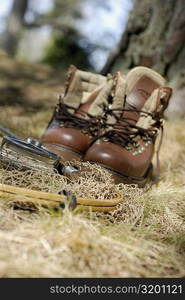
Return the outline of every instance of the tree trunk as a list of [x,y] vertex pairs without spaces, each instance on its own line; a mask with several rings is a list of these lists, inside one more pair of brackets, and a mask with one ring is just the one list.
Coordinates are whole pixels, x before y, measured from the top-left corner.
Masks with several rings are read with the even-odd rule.
[[180,87],[182,84],[185,67],[185,0],[141,0],[143,1],[136,0],[128,22],[127,27],[117,48],[110,56],[102,72],[104,74],[108,72],[113,72],[120,70],[124,72],[133,67],[139,65],[150,67],[157,71],[169,79],[175,81],[176,86]]
[[4,33],[3,47],[6,52],[11,55],[15,55],[18,44],[21,36],[22,28],[24,22],[24,18],[26,11],[28,7],[29,0],[14,0],[7,22],[7,26],[5,34]]

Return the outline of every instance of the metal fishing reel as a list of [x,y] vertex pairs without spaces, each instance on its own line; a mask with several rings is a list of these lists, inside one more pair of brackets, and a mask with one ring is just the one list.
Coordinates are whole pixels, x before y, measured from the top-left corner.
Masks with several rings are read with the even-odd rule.
[[74,177],[78,171],[75,167],[63,165],[60,161],[60,157],[56,154],[50,151],[43,147],[42,143],[38,140],[31,137],[29,137],[25,140],[17,137],[8,136],[4,136],[2,142],[0,149],[0,162],[8,168],[17,168],[20,170],[27,170],[31,169],[40,170],[50,170],[50,171],[54,169],[58,171],[62,175],[69,177]]

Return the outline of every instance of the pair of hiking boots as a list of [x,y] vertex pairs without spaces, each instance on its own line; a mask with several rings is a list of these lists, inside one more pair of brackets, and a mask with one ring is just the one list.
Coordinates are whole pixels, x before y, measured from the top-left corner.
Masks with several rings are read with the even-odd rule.
[[144,67],[137,67],[129,71],[127,75],[122,75],[119,71],[114,75],[109,74],[105,76],[80,70],[73,66],[70,66],[64,94],[59,100],[58,104],[54,111],[52,118],[42,137],[42,142],[46,148],[60,155],[62,162],[74,160],[88,161],[92,163],[96,163],[110,171],[116,183],[136,184],[140,187],[142,187],[153,178],[153,168],[152,161],[155,151],[157,152],[157,164],[159,164],[159,145],[156,151],[156,140],[160,130],[163,130],[163,118],[164,112],[168,105],[172,93],[172,89],[165,86],[165,81],[163,77],[151,69]]

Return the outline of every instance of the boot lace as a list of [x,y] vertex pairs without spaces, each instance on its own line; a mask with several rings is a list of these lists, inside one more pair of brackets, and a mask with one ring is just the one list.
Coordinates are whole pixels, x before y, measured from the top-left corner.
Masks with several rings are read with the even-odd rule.
[[[105,115],[107,120],[107,116],[110,115],[114,117],[116,121],[115,123],[106,122],[105,126],[108,130],[104,132],[105,133],[97,138],[98,139],[102,139],[102,138],[106,140],[122,146],[124,147],[129,144],[135,146],[135,138],[139,136],[142,138],[151,140],[152,139],[156,136],[160,128],[162,129],[163,127],[163,121],[161,118],[159,113],[151,113],[140,110],[132,109],[133,110],[127,109],[116,109],[112,110],[108,108],[106,108]],[[125,112],[134,112],[140,114],[140,116],[146,116],[144,117],[150,116],[153,120],[151,129],[149,128],[146,129],[136,125],[136,121],[132,118],[121,116]]]
[[93,116],[90,114],[84,111],[66,104],[60,99],[59,103],[55,111],[55,118],[60,122],[61,126],[63,125],[68,128],[73,128],[78,129],[85,133],[89,134],[93,137],[95,137],[99,134],[102,129],[103,126],[104,128],[106,123],[103,116]]
[[[155,141],[156,138],[159,131],[161,130],[161,134],[158,146],[156,150],[156,177],[153,183],[158,182],[160,173],[160,166],[159,153],[161,146],[163,138],[163,121],[162,117],[161,112],[157,112],[151,113],[141,110],[131,109],[117,109],[112,110],[106,107],[104,109],[106,118],[109,114],[114,117],[116,121],[113,125],[113,123],[106,122],[106,126],[107,130],[102,135],[97,137],[96,140],[101,139],[105,141],[111,142],[119,145],[126,148],[131,145],[131,146],[138,147],[140,146],[137,141],[137,138],[140,137],[145,141]],[[152,123],[151,128],[146,129],[136,125],[135,119],[127,117],[122,116],[124,112],[133,112],[137,113],[141,116],[145,116],[146,117],[150,116],[152,119]]]

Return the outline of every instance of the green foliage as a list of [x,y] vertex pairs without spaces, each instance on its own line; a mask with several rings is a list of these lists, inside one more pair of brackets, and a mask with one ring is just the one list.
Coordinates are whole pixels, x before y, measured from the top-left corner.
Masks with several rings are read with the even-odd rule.
[[79,46],[77,33],[72,29],[68,29],[66,33],[61,35],[57,34],[53,35],[52,41],[46,50],[46,52],[44,58],[43,57],[43,62],[47,63],[58,69],[62,67],[66,68],[71,64],[73,64],[79,68],[88,70],[91,69],[91,65],[88,56],[88,52],[84,49]]

